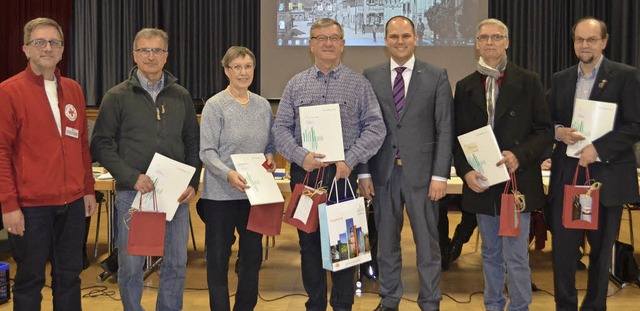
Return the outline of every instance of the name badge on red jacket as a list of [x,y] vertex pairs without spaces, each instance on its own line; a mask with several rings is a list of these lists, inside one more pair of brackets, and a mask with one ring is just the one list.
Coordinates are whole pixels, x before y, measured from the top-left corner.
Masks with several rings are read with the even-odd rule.
[[74,128],[68,127],[68,125],[65,129],[65,135],[68,136],[75,138],[79,138],[79,130]]

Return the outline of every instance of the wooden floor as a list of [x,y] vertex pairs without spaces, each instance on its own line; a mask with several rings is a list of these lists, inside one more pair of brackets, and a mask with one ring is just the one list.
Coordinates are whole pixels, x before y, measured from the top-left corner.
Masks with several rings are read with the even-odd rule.
[[[285,310],[303,310],[306,299],[301,279],[299,247],[296,233],[292,228],[284,223],[281,235],[276,238],[275,246],[269,250],[269,259],[263,262],[260,274],[259,299],[256,310],[280,311]],[[480,251],[476,252],[476,234],[465,246],[461,256],[451,267],[449,271],[443,272],[441,280],[441,289],[444,296],[441,305],[441,310],[483,310],[483,281]],[[83,310],[122,310],[117,285],[113,279],[100,283],[95,279],[102,270],[97,263],[106,257],[106,217],[102,217],[100,229],[99,255],[97,259],[93,259],[93,252],[96,217],[92,217],[92,223],[89,241],[92,263],[90,267],[82,273]],[[208,294],[206,280],[206,263],[203,258],[204,238],[204,225],[192,210],[196,238],[197,252],[189,240],[189,256],[186,285],[184,296],[184,310],[208,310]],[[532,279],[539,291],[534,292],[531,310],[553,310],[553,286],[551,264],[550,239],[542,251],[531,250],[530,257],[532,272]],[[401,310],[419,310],[416,304],[418,277],[415,265],[415,249],[408,221],[405,221],[402,245],[403,264],[404,298],[400,305]],[[640,288],[630,285],[620,289],[610,284],[609,310],[639,310],[640,298]],[[353,310],[373,310],[380,300],[377,294],[377,285],[375,281],[363,279],[363,293],[355,299]],[[146,279],[142,303],[146,310],[154,310],[157,293],[158,277],[157,272]],[[577,286],[580,298],[584,295],[586,286],[586,271],[579,271],[577,275]],[[236,244],[232,255],[229,274],[231,292],[235,292],[236,278],[233,270],[237,248]],[[621,241],[629,242],[629,228],[625,211],[620,236]],[[50,288],[45,288],[42,311],[52,310]],[[0,261],[9,262],[11,266],[11,278],[15,272],[15,264],[8,253],[0,253]],[[640,240],[640,211],[634,211],[636,240]],[[453,211],[450,215],[451,233],[460,219],[460,214]],[[12,306],[12,302],[0,306],[0,310],[9,310]],[[636,250],[636,260],[640,263],[640,255]],[[581,259],[588,265],[588,258]]]

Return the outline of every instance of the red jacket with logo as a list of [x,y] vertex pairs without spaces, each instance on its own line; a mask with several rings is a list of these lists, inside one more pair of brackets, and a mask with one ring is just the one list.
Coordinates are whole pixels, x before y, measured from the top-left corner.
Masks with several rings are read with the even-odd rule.
[[24,71],[0,83],[0,201],[3,213],[14,211],[22,207],[49,206],[63,205],[74,201],[86,195],[94,193],[94,181],[91,169],[91,158],[89,150],[84,96],[78,83],[72,79],[61,77],[58,69],[55,73],[61,122],[61,134],[58,130],[45,89],[43,77],[35,74],[28,64]]

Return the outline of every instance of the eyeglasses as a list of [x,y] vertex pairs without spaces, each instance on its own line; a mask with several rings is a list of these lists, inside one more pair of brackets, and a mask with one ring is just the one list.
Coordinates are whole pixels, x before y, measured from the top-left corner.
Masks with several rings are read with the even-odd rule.
[[322,43],[326,42],[328,40],[333,43],[338,42],[338,41],[343,39],[342,37],[336,36],[326,36],[320,35],[322,36],[313,36],[310,38],[318,41]]
[[237,74],[241,73],[244,68],[245,73],[246,72],[249,72],[253,70],[254,69],[254,65],[252,64],[248,64],[243,66],[238,64],[239,65],[230,66],[226,66],[226,67],[231,69]]
[[27,45],[31,45],[36,47],[40,49],[45,48],[48,43],[52,48],[59,48],[63,46],[63,41],[59,40],[53,40],[39,39],[35,39],[33,40],[28,42]]
[[153,56],[158,56],[166,52],[166,50],[159,48],[137,48],[139,49],[135,49],[135,52],[139,53],[144,56],[148,56],[151,54],[155,55]]
[[493,42],[499,42],[503,39],[508,37],[500,34],[485,35],[487,34],[484,35],[479,35],[476,39],[480,42],[484,42],[488,41],[489,37]]
[[574,38],[574,43],[577,45],[582,45],[585,41],[589,46],[593,45],[598,42],[602,38],[593,37],[585,38],[578,37]]

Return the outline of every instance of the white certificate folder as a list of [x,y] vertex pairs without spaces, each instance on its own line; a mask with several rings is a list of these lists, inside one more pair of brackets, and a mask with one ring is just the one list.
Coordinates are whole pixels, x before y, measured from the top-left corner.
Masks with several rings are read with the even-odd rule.
[[324,158],[318,160],[325,162],[345,161],[340,113],[339,103],[331,104],[311,106],[300,107],[300,122],[302,141],[302,147],[312,152],[324,154]]
[[[195,168],[162,155],[156,152],[147,170],[146,175],[154,182],[157,201],[157,207],[159,211],[166,213],[166,220],[171,222],[179,206],[178,199],[187,188],[192,177],[195,172]],[[153,191],[142,195],[142,210],[149,211],[154,209]],[[138,191],[132,203],[132,207],[137,209],[140,204],[140,199],[141,193]]]
[[617,107],[615,103],[604,102],[580,99],[575,101],[571,127],[577,130],[585,139],[574,144],[567,146],[566,155],[575,158],[580,158],[574,154],[613,129]]
[[250,154],[232,154],[231,158],[237,172],[245,178],[250,188],[245,191],[252,206],[267,204],[285,202],[273,174],[267,171],[262,165],[265,161],[265,154],[257,153]]
[[496,166],[496,163],[500,161],[503,157],[494,134],[490,126],[488,125],[459,136],[458,139],[467,160],[474,170],[485,176],[489,180],[485,181],[479,180],[483,185],[490,186],[504,182],[510,178],[505,165]]

